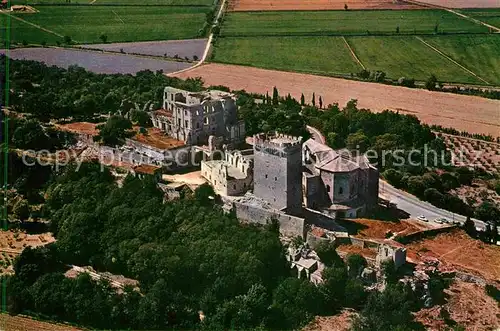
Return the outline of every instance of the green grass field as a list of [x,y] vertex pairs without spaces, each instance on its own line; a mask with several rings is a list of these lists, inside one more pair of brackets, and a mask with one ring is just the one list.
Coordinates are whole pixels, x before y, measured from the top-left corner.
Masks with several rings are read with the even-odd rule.
[[[100,42],[99,38],[101,34],[108,35],[108,42],[152,40],[186,39],[199,37],[199,30],[204,26],[206,7],[158,7],[88,6],[38,6],[39,13],[29,14],[17,14],[18,17],[60,34],[69,36],[78,43],[93,43]],[[23,38],[31,43],[39,43],[46,39],[46,33],[40,30],[39,34],[30,34]]]
[[363,69],[355,62],[341,37],[271,37],[261,38],[250,37],[246,38],[220,38],[214,50],[213,60],[219,62],[248,65],[272,69],[296,71],[323,74],[349,74]]
[[500,28],[500,8],[495,8],[497,9],[478,9],[462,10],[463,13],[472,17],[479,20],[492,25],[498,28]]
[[425,80],[432,74],[436,75],[440,81],[481,84],[482,82],[430,48],[414,37],[409,36],[405,37],[349,37],[348,40],[361,62],[370,70],[380,70],[385,72],[389,78],[396,79],[402,77],[413,78],[419,80]]
[[405,11],[387,10],[379,11],[306,11],[234,12],[226,15],[224,24],[221,32],[223,36],[255,36],[278,35],[320,35],[337,34],[341,35],[356,34],[380,34],[395,34],[398,25],[400,29],[400,34],[433,33],[437,23],[439,32],[450,33],[472,33],[488,32],[487,28],[442,10],[411,10]]
[[8,27],[8,17],[5,15],[0,15],[0,39],[2,47],[4,42],[7,38],[7,33],[10,33],[10,41],[16,43],[23,43],[23,40],[27,42],[31,40],[45,40],[49,44],[55,44],[57,40],[62,40],[57,36],[41,30],[28,24],[19,21],[11,17],[10,30]]
[[50,4],[59,5],[63,4],[66,5],[80,5],[91,4],[95,6],[112,4],[113,5],[138,5],[142,6],[144,5],[167,6],[209,6],[213,4],[214,0],[94,0],[70,0],[69,2],[66,0],[11,0],[11,4],[30,5],[52,5]]
[[477,36],[469,36],[429,37],[423,38],[429,43],[436,47],[459,63],[463,65],[491,84],[500,85],[500,35],[496,34],[491,35]]

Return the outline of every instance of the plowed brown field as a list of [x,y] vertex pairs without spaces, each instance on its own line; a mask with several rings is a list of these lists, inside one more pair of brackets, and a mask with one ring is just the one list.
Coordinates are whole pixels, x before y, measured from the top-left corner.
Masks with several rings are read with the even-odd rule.
[[500,136],[500,101],[484,98],[400,87],[328,77],[279,71],[232,65],[209,64],[175,75],[180,78],[195,77],[201,77],[207,85],[223,85],[235,90],[243,89],[249,92],[260,93],[272,92],[274,85],[278,88],[280,95],[290,94],[298,100],[303,92],[306,100],[311,100],[314,91],[316,98],[322,96],[324,104],[338,103],[343,107],[350,99],[358,99],[358,106],[376,111],[382,111],[387,109],[417,116],[424,123],[440,125],[447,127],[452,127],[472,133],[489,134],[493,136]]
[[75,331],[82,330],[68,325],[60,324],[56,324],[45,322],[35,320],[28,317],[23,316],[19,315],[15,316],[11,316],[7,314],[0,314],[0,329],[8,331],[30,331],[34,330],[41,331]]
[[284,10],[343,10],[346,3],[349,9],[423,9],[425,7],[412,4],[401,1],[385,0],[283,0],[230,0],[229,7],[230,10],[239,11],[253,11]]

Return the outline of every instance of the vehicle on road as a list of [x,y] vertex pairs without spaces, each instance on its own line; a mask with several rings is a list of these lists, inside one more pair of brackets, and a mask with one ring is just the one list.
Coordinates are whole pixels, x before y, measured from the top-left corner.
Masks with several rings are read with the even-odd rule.
[[435,220],[433,221],[439,224],[448,224],[452,222],[445,218],[438,218]]
[[428,219],[423,215],[421,215],[417,217],[417,220],[421,221],[428,222]]

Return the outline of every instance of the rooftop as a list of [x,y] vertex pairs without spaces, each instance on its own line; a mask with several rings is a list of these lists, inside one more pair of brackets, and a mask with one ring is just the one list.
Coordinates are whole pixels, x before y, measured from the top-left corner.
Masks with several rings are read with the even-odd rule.
[[99,124],[87,122],[73,122],[75,123],[61,124],[55,124],[56,128],[62,131],[73,132],[73,133],[84,134],[95,136],[97,136],[99,132],[96,128]]
[[159,116],[172,117],[172,112],[170,111],[168,111],[164,109],[158,109],[153,112],[154,115]]
[[350,172],[357,169],[365,169],[370,167],[368,159],[363,155],[353,155],[350,151],[346,149],[334,150],[326,145],[319,143],[313,139],[309,139],[304,144],[317,159],[315,166],[318,169],[330,172]]
[[156,171],[160,170],[162,168],[154,166],[145,164],[140,164],[142,165],[138,165],[133,168],[134,172],[139,173],[145,174],[154,175]]
[[145,135],[138,132],[137,131],[136,135],[131,139],[137,141],[150,146],[160,149],[170,149],[179,147],[185,145],[185,142],[176,139],[168,136],[158,128],[147,128],[147,134]]

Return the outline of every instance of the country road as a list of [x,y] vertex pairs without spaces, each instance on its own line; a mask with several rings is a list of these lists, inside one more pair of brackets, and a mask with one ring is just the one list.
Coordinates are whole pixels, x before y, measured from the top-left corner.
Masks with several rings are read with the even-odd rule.
[[212,45],[213,37],[213,30],[212,32],[213,27],[217,25],[226,5],[226,0],[222,0],[213,24],[211,28],[210,34],[208,39],[207,42],[205,49],[201,58],[197,63],[192,66],[175,72],[169,73],[168,72],[167,76],[171,76],[189,71],[198,67],[202,65],[206,60],[210,51]]

